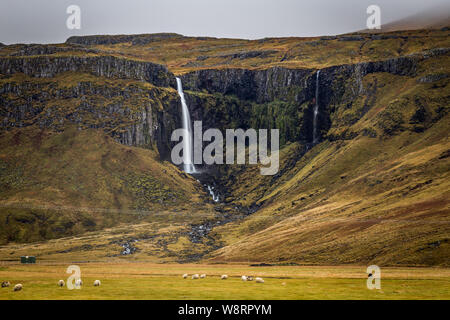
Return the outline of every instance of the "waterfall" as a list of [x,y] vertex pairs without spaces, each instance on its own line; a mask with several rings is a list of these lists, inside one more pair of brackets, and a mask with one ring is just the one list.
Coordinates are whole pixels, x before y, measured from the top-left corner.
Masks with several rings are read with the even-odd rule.
[[177,77],[176,79],[177,83],[177,90],[180,97],[181,102],[182,106],[182,123],[183,127],[188,133],[187,139],[183,139],[183,161],[184,171],[187,173],[197,173],[195,166],[193,162],[193,138],[191,121],[190,117],[189,110],[186,103],[182,87],[181,79]]
[[314,116],[313,119],[313,144],[315,144],[318,142],[317,131],[317,118],[319,111],[318,96],[319,98],[319,78],[320,70],[318,70],[316,74],[316,79],[315,98]]
[[[185,140],[183,137],[183,170],[187,173],[192,174],[199,173],[196,169],[193,160],[193,136],[192,127],[189,110],[187,106],[183,91],[181,79],[177,77],[176,79],[177,83],[177,90],[180,97],[182,108],[182,121],[183,129],[188,132],[188,136]],[[214,188],[209,185],[204,185],[206,186],[213,201],[217,202],[220,200],[218,195],[214,192]]]
[[209,185],[207,185],[208,190],[210,194],[212,197],[213,201],[218,202],[219,200],[219,196],[215,194],[213,189],[215,188],[213,187],[212,187]]

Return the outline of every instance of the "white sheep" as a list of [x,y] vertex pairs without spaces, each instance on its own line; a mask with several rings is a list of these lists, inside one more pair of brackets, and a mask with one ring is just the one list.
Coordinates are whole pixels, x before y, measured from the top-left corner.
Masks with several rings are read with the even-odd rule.
[[264,280],[262,278],[258,277],[255,278],[256,283],[264,283]]
[[5,287],[9,287],[10,286],[10,282],[8,281],[4,281],[1,283],[1,287],[4,288]]
[[197,274],[193,274],[192,277],[192,279],[199,279],[199,275]]
[[60,287],[64,287],[65,283],[63,280],[59,280],[58,282],[58,286]]
[[95,280],[93,284],[95,286],[100,286],[101,284],[100,280]]
[[77,279],[76,281],[75,279],[75,285],[76,287],[80,287],[84,284],[83,283],[81,279]]
[[253,276],[248,276],[247,279],[247,281],[253,281]]
[[206,274],[201,274],[200,277],[202,279],[206,278]]
[[247,281],[248,279],[248,277],[244,275],[241,277],[242,282],[243,281]]
[[182,278],[183,276],[183,279],[187,279],[188,278],[188,274],[183,274]]
[[22,290],[23,286],[22,284],[16,284],[14,287],[13,291],[18,291]]
[[221,280],[225,280],[228,279],[228,275],[225,274],[221,276]]

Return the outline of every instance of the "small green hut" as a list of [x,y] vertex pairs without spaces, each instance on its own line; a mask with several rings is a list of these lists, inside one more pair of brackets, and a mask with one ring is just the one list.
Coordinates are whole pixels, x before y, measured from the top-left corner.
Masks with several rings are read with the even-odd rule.
[[36,257],[34,256],[21,256],[21,263],[26,264],[36,263]]

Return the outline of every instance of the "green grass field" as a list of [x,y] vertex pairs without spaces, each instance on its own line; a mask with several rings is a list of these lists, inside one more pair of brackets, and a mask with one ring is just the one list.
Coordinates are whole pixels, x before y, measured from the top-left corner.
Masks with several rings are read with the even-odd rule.
[[[118,263],[97,263],[79,264],[84,285],[80,290],[57,287],[57,280],[62,279],[66,280],[69,275],[65,271],[69,264],[40,264],[32,265],[6,264],[0,265],[0,281],[9,280],[12,285],[8,288],[0,288],[0,300],[41,299],[49,300],[62,299],[225,299],[380,299],[450,299],[450,268],[381,268],[381,290],[369,290],[366,286],[366,266],[281,266],[251,267],[247,265],[182,264]],[[263,277],[266,283],[243,282],[240,278],[243,274]],[[183,273],[207,273],[206,279],[182,279]],[[23,283],[23,291],[13,292],[12,287],[18,283]],[[92,282],[98,278],[103,284],[99,287],[94,287]],[[225,280],[220,279],[220,274],[228,274],[229,278]]]

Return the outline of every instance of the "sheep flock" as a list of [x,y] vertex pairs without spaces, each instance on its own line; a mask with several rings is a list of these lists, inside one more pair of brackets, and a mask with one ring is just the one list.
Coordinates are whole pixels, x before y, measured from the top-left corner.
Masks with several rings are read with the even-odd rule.
[[[24,286],[20,282],[13,287],[13,290],[14,292],[22,290]],[[2,281],[1,284],[1,288],[6,288],[11,286],[11,283],[8,281]],[[75,287],[81,287],[83,284],[82,280],[80,279],[76,279],[74,283]],[[60,280],[57,282],[57,286],[62,288],[63,287],[65,286],[65,282],[64,280]],[[101,285],[101,281],[100,280],[96,280],[93,282],[93,286],[96,287],[100,286]]]
[[[197,279],[205,279],[207,274],[192,274],[190,278],[194,280]],[[253,276],[242,275],[241,280],[246,282],[254,280]],[[19,283],[12,288],[14,292],[23,290],[23,284]],[[75,279],[75,287],[81,288],[84,282],[80,279]],[[3,281],[1,284],[1,288],[6,288],[11,286],[11,283],[8,281]],[[64,280],[60,280],[56,283],[58,287],[63,288],[66,284]],[[94,287],[98,287],[102,284],[100,280],[96,280],[92,283]],[[256,283],[264,283],[264,279],[260,277],[256,277],[255,280]],[[229,275],[224,274],[220,276],[220,280],[227,280]],[[182,279],[186,279],[190,276],[186,273],[182,275]]]
[[[263,278],[259,277],[253,278],[253,276],[250,276],[242,275],[241,278],[242,281],[251,281],[255,280],[256,283],[264,283],[264,282]],[[206,274],[200,274],[202,275],[196,274],[192,274],[191,277],[191,279],[195,280],[196,279],[204,279],[206,278]],[[220,276],[221,281],[222,280],[226,280],[228,279],[228,275],[226,274],[224,274]],[[183,280],[184,279],[187,279],[189,276],[190,275],[186,273],[182,275]]]

